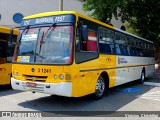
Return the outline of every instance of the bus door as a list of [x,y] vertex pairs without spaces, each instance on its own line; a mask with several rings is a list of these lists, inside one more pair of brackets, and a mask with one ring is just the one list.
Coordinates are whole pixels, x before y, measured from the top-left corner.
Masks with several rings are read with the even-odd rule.
[[0,33],[0,85],[10,84],[11,71],[12,67],[12,60],[14,49],[16,43],[17,35],[13,35],[12,33],[12,38],[9,32],[7,33]]
[[[82,94],[84,94],[88,92],[93,92],[95,90],[96,76],[97,75],[95,69],[97,69],[97,65],[96,65],[94,60],[97,58],[98,58],[98,54],[97,39],[97,35],[96,31],[90,30],[89,30],[86,25],[82,26],[82,30],[80,30],[80,48],[81,49],[77,56],[81,56],[80,58],[78,57],[76,59],[77,62],[80,62],[79,66],[81,79],[79,83],[82,86],[79,86],[83,89],[81,93]],[[83,83],[80,82],[83,81]]]

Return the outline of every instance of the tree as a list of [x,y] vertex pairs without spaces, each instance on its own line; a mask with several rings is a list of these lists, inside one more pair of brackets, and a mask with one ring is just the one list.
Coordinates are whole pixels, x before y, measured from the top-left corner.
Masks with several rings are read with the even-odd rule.
[[90,16],[101,21],[106,23],[110,23],[111,20],[113,16],[116,18],[118,17],[118,7],[119,9],[122,4],[120,3],[124,0],[80,0],[83,4],[83,10],[85,11],[89,11],[91,12]]
[[160,35],[159,37],[160,31],[160,13],[159,15],[160,7],[160,1],[158,0],[79,0],[83,3],[83,7],[84,11],[91,11],[91,12],[90,16],[103,22],[109,23],[113,16],[116,18],[120,16],[122,20],[124,20],[128,21],[134,32],[147,39],[149,39],[156,42],[159,40],[160,42]]
[[130,23],[130,27],[132,27],[138,35],[139,35],[145,38],[153,41],[158,44],[160,43],[159,35],[160,33],[160,13],[159,15],[160,7],[160,1],[158,0],[126,0],[124,3],[123,7],[121,7],[121,17],[122,17],[127,21]]
[[90,16],[95,18],[103,22],[109,23],[113,16],[116,18],[119,17],[121,17],[121,19],[126,21],[129,23],[129,27],[133,32],[133,33],[138,35],[142,37],[150,40],[154,42],[155,44],[156,50],[157,48],[159,52],[160,50],[160,6],[160,1],[158,0],[79,0],[83,2],[83,9],[86,11],[91,11],[91,12]]
[[159,15],[160,7],[160,1],[158,0],[126,0],[124,3],[123,7],[121,7],[121,17],[122,17],[127,21],[129,22],[129,27],[133,29],[136,34],[152,41],[155,43],[155,53],[156,61],[159,62],[160,62],[160,26],[160,13]]

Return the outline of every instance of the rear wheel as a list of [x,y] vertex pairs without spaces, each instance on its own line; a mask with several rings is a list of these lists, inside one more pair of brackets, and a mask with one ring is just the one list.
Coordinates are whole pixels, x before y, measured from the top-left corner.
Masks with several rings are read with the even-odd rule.
[[106,87],[104,79],[102,76],[100,76],[97,81],[96,85],[95,94],[94,92],[94,97],[97,99],[101,99],[103,96],[105,92]]
[[145,74],[144,69],[141,74],[140,83],[143,84],[145,79]]

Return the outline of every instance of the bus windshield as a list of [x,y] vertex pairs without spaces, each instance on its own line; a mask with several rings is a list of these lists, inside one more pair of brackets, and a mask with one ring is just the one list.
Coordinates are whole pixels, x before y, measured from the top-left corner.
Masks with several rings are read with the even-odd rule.
[[5,58],[6,56],[6,42],[5,41],[1,41],[0,39],[0,58]]
[[15,56],[16,60],[13,60],[13,61],[25,63],[29,63],[46,64],[70,64],[72,60],[72,52],[73,32],[73,26],[56,26],[52,27],[48,27],[32,28],[27,29],[23,32],[22,33],[21,38],[17,47],[16,46],[17,52],[15,52]]

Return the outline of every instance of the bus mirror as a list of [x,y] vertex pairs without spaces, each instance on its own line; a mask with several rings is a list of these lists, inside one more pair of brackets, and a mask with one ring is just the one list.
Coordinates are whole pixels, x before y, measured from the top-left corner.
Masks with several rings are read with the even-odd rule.
[[87,25],[83,25],[81,29],[81,39],[82,41],[86,41],[87,37],[88,29]]

